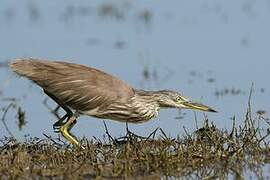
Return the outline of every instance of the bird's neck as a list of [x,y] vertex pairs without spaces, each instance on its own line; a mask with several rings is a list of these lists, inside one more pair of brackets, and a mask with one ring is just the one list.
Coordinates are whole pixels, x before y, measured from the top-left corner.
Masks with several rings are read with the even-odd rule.
[[[152,91],[138,90],[134,90],[135,94],[133,98],[133,102],[136,104],[140,104],[141,105],[140,107],[146,108],[151,107],[149,108],[154,108],[158,111],[162,106],[163,108],[161,101],[162,103],[161,94],[162,96],[162,91]],[[145,106],[142,106],[143,105]]]
[[130,102],[124,103],[112,103],[108,108],[107,106],[108,111],[97,117],[99,117],[118,120],[121,121],[126,121],[132,123],[139,123],[147,121],[152,118],[157,116],[160,108],[160,106],[155,96],[155,93],[149,91],[145,91],[137,90],[134,89],[134,96],[127,100]]
[[161,91],[151,91],[139,90],[135,89],[134,92],[135,92],[135,96],[142,99],[146,101],[153,102],[154,100],[154,102],[158,101],[158,98],[160,93],[159,92]]
[[150,119],[157,116],[160,108],[160,106],[158,102],[158,91],[149,91],[139,90],[135,90],[134,89],[135,93],[131,100],[132,102],[132,108],[138,113],[142,115],[140,116],[145,116],[146,119]]
[[160,91],[152,91],[138,90],[134,90],[135,94],[134,97],[138,100],[142,101],[148,104],[152,104],[158,107],[158,108],[162,107],[161,104],[162,98],[161,100],[162,94],[162,90]]

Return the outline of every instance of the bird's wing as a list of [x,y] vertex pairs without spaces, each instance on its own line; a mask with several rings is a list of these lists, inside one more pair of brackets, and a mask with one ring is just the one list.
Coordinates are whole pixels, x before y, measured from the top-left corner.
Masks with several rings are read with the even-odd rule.
[[40,86],[45,90],[56,97],[60,101],[76,110],[86,111],[93,109],[97,107],[105,107],[115,102],[127,101],[134,93],[133,89],[128,85],[124,82],[106,73],[96,69],[76,64],[69,63],[63,62],[57,62],[47,61],[28,59],[17,60],[10,65],[13,71],[20,75],[24,76],[30,79],[36,83]]

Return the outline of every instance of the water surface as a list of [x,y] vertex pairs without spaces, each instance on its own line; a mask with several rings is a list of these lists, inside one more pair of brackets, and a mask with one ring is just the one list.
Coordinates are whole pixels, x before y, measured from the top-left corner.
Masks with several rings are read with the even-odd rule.
[[[163,89],[173,89],[181,92],[186,96],[214,107],[220,112],[216,114],[195,112],[200,126],[205,115],[220,128],[231,128],[231,117],[236,116],[237,123],[241,123],[245,116],[251,84],[254,83],[254,92],[252,96],[252,106],[253,112],[260,110],[269,110],[269,90],[270,86],[268,82],[269,73],[270,41],[270,1],[251,1],[247,0],[219,2],[207,1],[155,1],[142,1],[134,2],[125,0],[117,1],[60,1],[1,0],[0,13],[0,63],[19,57],[30,57],[57,60],[62,60],[87,65],[103,70],[124,80],[134,87],[152,90]],[[8,127],[17,138],[23,138],[25,134],[39,137],[43,137],[42,133],[56,136],[53,132],[52,125],[55,119],[42,102],[46,97],[39,88],[28,81],[17,77],[7,69],[3,67],[0,71],[2,97],[14,97],[19,98],[19,103],[26,112],[27,125],[20,131],[17,126],[17,121],[13,112],[8,113],[6,119]],[[143,124],[130,125],[130,129],[138,134],[145,135],[159,127],[172,136],[184,134],[183,125],[191,133],[195,128],[194,112],[187,110],[182,110],[179,119],[179,110],[161,110],[158,118]],[[90,117],[81,117],[74,129],[74,133],[80,137],[100,136],[104,134],[104,128],[101,120]],[[117,137],[125,133],[125,124],[111,121],[106,121],[111,134]],[[8,135],[1,123],[1,136]],[[1,107],[6,106],[9,102],[1,101]]]

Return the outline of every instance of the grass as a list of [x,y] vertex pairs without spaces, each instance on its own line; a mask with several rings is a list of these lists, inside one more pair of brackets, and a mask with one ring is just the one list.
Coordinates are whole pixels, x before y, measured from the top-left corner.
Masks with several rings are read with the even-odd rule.
[[59,139],[53,139],[47,136],[47,139],[29,138],[24,142],[19,142],[13,138],[5,138],[1,140],[0,151],[0,173],[3,178],[10,179],[23,178],[73,179],[96,178],[129,178],[133,177],[145,179],[156,179],[162,177],[178,177],[206,179],[225,178],[232,177],[236,179],[241,179],[245,177],[247,173],[257,178],[265,178],[264,169],[270,162],[269,136],[270,132],[268,120],[260,116],[252,116],[250,99],[244,123],[236,126],[235,119],[232,120],[233,126],[232,130],[218,129],[213,123],[206,119],[204,125],[192,133],[186,132],[185,136],[180,136],[175,138],[169,137],[164,133],[162,129],[157,129],[146,138],[138,136],[132,133],[127,129],[126,135],[117,139],[112,138],[105,123],[106,132],[105,139],[82,139],[82,142],[86,149],[82,150],[78,148],[74,148],[66,144]]

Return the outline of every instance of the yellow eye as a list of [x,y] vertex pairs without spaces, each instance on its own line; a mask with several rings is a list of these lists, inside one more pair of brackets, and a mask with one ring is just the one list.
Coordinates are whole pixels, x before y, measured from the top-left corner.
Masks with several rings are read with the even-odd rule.
[[183,99],[181,97],[177,97],[176,100],[178,102],[182,101]]

